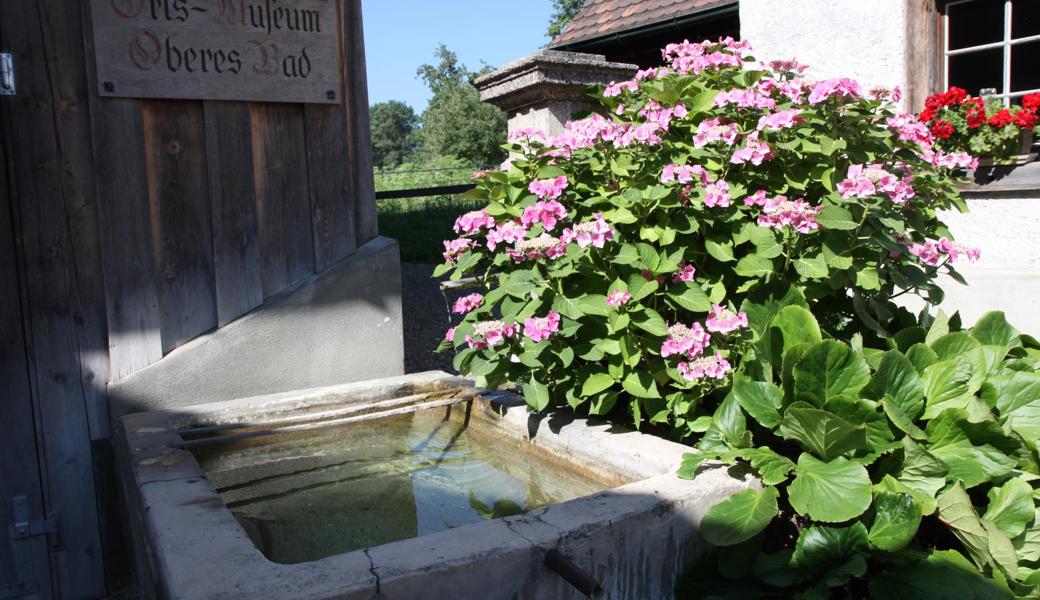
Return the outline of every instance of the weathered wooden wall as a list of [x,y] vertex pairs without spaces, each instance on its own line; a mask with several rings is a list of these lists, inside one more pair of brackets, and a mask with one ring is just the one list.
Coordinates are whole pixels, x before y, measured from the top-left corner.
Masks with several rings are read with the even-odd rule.
[[[8,495],[37,486],[36,509],[62,514],[62,548],[50,556],[54,590],[62,597],[92,598],[105,594],[104,561],[124,543],[107,507],[116,493],[94,459],[109,438],[105,386],[149,365],[187,341],[230,322],[261,305],[268,298],[335,264],[376,235],[360,0],[336,0],[342,30],[340,54],[344,77],[338,105],[267,104],[240,102],[115,99],[98,96],[89,3],[82,0],[3,0],[0,4],[0,49],[14,55],[18,95],[0,98],[0,137],[5,151],[0,169],[0,262],[7,294],[0,299],[4,322],[0,332],[0,387],[3,391],[0,430],[34,428],[41,461],[34,484],[17,453],[33,454],[16,435],[0,441],[1,530],[6,530]],[[0,590],[10,574],[0,565]]]

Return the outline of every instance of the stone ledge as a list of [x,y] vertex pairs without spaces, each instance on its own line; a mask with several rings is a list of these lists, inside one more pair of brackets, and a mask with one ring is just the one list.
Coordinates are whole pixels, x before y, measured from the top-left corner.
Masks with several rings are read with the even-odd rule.
[[478,78],[473,82],[480,92],[481,99],[511,113],[526,107],[551,101],[570,101],[583,99],[587,86],[629,79],[638,69],[638,65],[608,62],[603,55],[588,54],[550,50],[543,50],[507,64],[495,71]]
[[1019,166],[1004,166],[982,167],[976,170],[972,177],[973,183],[958,185],[959,191],[968,198],[1001,196],[1012,197],[1040,197],[1040,162],[1034,162]]

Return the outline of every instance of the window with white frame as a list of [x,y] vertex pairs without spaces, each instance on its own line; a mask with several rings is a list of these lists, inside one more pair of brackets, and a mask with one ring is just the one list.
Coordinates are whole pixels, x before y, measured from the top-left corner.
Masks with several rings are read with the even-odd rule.
[[946,87],[955,86],[965,89],[972,95],[990,95],[1000,97],[1006,105],[1017,104],[1023,95],[1040,91],[1040,0],[952,0],[944,6],[944,70]]

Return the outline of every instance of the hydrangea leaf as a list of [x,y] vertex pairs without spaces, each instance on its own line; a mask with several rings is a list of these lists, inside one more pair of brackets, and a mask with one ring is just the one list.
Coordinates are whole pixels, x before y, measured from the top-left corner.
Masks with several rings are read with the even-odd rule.
[[852,424],[834,414],[824,410],[814,408],[804,403],[799,402],[792,405],[785,411],[780,427],[781,435],[786,439],[798,441],[808,450],[824,461],[830,461],[851,450],[867,450],[866,428],[860,424]]
[[697,283],[687,283],[682,287],[678,287],[678,289],[669,291],[668,297],[682,308],[689,311],[697,313],[707,313],[711,308],[712,302]]
[[524,398],[527,404],[536,411],[542,411],[550,405],[550,397],[548,389],[546,385],[539,382],[532,377],[528,382],[523,385]]
[[847,209],[837,206],[824,206],[819,212],[817,216],[817,221],[822,228],[834,230],[854,230],[858,227],[858,223],[854,220],[852,215]]
[[1034,505],[1032,497],[1032,488],[1023,478],[1015,478],[1007,481],[1004,485],[991,488],[987,493],[988,503],[983,519],[991,522],[1005,532],[1009,537],[1014,538],[1024,532],[1028,523],[1034,518]]
[[594,395],[609,388],[614,385],[615,380],[606,373],[594,373],[585,379],[582,385],[581,395],[587,397]]
[[795,477],[789,486],[788,492],[791,505],[798,513],[822,522],[833,523],[849,520],[865,512],[871,503],[871,483],[866,469],[861,465],[843,458],[837,458],[828,462],[821,461],[807,453],[801,453],[795,471]]
[[717,546],[728,546],[741,543],[753,537],[763,530],[778,513],[777,499],[780,493],[773,487],[767,487],[761,491],[750,489],[744,490],[709,508],[700,522],[700,534],[707,542]]
[[842,395],[854,396],[869,383],[870,375],[869,369],[863,357],[854,353],[849,346],[833,340],[827,340],[815,345],[807,351],[795,366],[793,372],[795,383],[794,390],[796,398],[821,408],[830,398]]
[[904,493],[894,493],[884,491],[877,493],[874,504],[875,517],[868,534],[871,545],[885,551],[897,551],[906,546],[916,534],[922,517],[921,511],[911,495]]

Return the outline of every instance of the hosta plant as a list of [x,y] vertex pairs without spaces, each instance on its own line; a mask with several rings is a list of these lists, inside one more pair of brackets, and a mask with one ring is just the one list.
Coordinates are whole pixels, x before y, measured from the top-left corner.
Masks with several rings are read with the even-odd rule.
[[880,340],[912,319],[892,302],[897,296],[915,294],[935,303],[943,294],[933,281],[943,271],[957,277],[952,262],[976,257],[978,252],[955,243],[936,215],[940,209],[963,208],[949,171],[972,165],[972,156],[936,150],[930,131],[913,116],[894,112],[898,91],[866,90],[849,78],[810,82],[796,62],[757,63],[748,53],[747,44],[727,39],[714,43],[669,45],[663,52],[668,65],[639,72],[634,79],[599,88],[600,112],[570,124],[555,138],[530,130],[513,132],[509,148],[514,157],[509,168],[480,174],[469,197],[486,202],[486,208],[460,216],[436,274],[467,281],[475,288],[452,307],[462,321],[448,332],[442,348],[456,350],[455,367],[489,388],[509,383],[518,385],[536,410],[565,405],[597,415],[626,411],[631,422],[670,425],[679,437],[696,433],[701,403],[729,387],[735,371],[765,377],[770,358],[747,325],[789,291],[813,306],[826,335]]
[[1040,436],[1040,343],[1013,330],[1001,313],[988,313],[970,331],[962,331],[942,314],[926,329],[914,326],[898,332],[881,348],[866,348],[857,337],[851,345],[825,337],[801,299],[791,295],[764,321],[751,320],[768,350],[770,376],[735,375],[730,391],[696,427],[704,431],[696,452],[687,455],[679,475],[693,478],[699,469],[719,467],[715,460],[749,469],[760,479],[761,488],[742,491],[708,510],[700,524],[701,535],[720,549],[690,576],[684,594],[693,598],[723,593],[736,597],[911,598],[979,598],[1040,597],[1040,480],[1037,462]]

